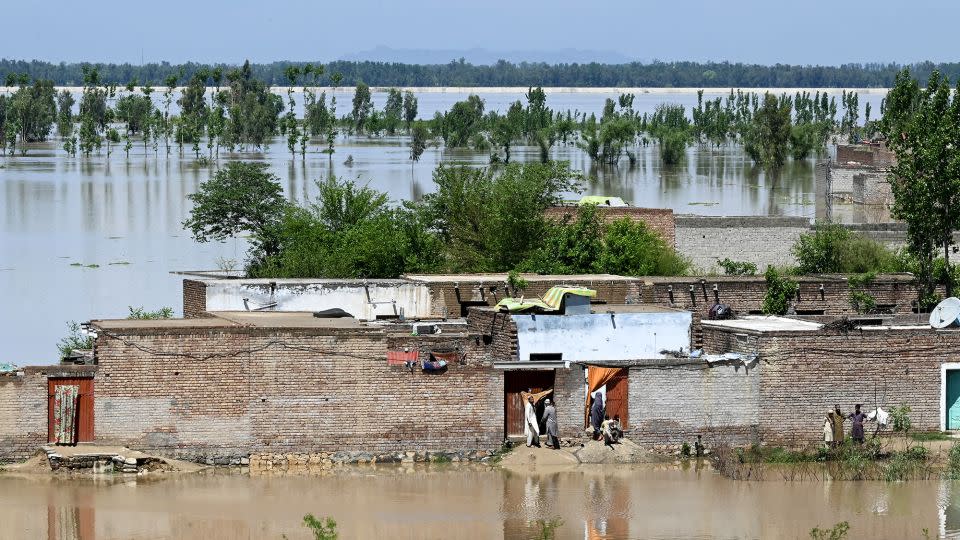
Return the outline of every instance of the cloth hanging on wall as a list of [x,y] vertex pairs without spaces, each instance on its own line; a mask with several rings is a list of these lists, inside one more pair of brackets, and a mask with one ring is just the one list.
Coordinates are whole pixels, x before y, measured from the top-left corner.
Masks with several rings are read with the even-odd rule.
[[59,444],[76,444],[77,404],[79,392],[79,386],[66,384],[62,384],[55,387],[54,398],[54,412],[53,416],[54,426],[54,443]]
[[591,401],[591,395],[598,389],[604,386],[616,376],[620,373],[622,368],[613,368],[587,365],[587,375],[588,389],[586,397],[584,416],[584,425],[586,426],[589,421],[589,417]]

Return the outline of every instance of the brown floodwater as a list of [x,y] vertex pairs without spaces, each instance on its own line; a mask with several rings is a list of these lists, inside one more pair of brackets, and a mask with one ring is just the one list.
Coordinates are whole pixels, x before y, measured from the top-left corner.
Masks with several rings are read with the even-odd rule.
[[[243,238],[221,243],[196,243],[181,226],[192,208],[187,196],[212,175],[215,167],[198,163],[189,145],[180,152],[175,144],[169,157],[161,140],[156,151],[135,141],[129,155],[117,144],[108,158],[104,149],[89,158],[67,156],[57,136],[50,141],[30,145],[26,155],[0,155],[0,288],[6,309],[0,310],[0,326],[13,336],[0,354],[0,361],[28,365],[56,363],[56,342],[66,333],[65,322],[127,316],[129,306],[181,308],[181,276],[170,275],[171,270],[214,269],[223,266],[243,267],[247,245]],[[786,164],[780,171],[769,172],[755,166],[739,146],[691,146],[681,165],[664,165],[655,146],[635,146],[636,164],[624,158],[618,166],[596,166],[572,140],[555,144],[549,157],[570,162],[572,168],[583,173],[585,194],[619,196],[638,206],[670,208],[678,213],[737,216],[799,216],[813,219],[818,213],[813,169],[823,156]],[[243,159],[265,162],[277,177],[290,201],[303,205],[316,194],[315,181],[331,175],[356,181],[387,193],[392,201],[416,200],[436,189],[431,175],[440,162],[487,166],[491,152],[430,146],[417,164],[409,160],[409,138],[405,136],[339,137],[333,157],[321,153],[324,141],[312,140],[305,156],[291,157],[284,140],[277,136],[263,152],[220,153],[220,162]],[[617,95],[564,93],[548,96],[548,105],[557,110],[601,111],[605,98]],[[667,101],[693,107],[696,94],[641,93],[634,104],[638,113],[652,113],[657,104]],[[426,119],[466,96],[456,93],[422,93],[419,115]],[[523,99],[522,93],[480,92],[489,110],[504,110],[512,100]],[[539,161],[539,148],[517,145],[511,159],[520,162]],[[845,221],[867,220],[835,204],[834,215]],[[351,97],[347,91],[338,96],[340,114],[347,113]],[[877,111],[881,94],[866,94],[863,100],[873,100]],[[386,94],[376,93],[377,108],[382,106]]]
[[358,466],[327,474],[252,474],[224,471],[154,477],[54,477],[43,475],[0,475],[0,538],[83,539],[214,539],[312,538],[301,522],[305,513],[335,518],[341,538],[417,539],[426,538],[507,539],[536,537],[539,519],[561,519],[557,539],[710,538],[808,538],[810,529],[849,521],[851,538],[923,538],[923,528],[932,538],[960,536],[960,483],[944,481],[878,482],[749,482],[728,480],[695,465],[596,466],[517,472],[487,466],[454,465]]

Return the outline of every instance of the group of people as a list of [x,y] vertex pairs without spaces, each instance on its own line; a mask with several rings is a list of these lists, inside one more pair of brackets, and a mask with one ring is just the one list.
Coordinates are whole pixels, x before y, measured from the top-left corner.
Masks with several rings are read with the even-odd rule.
[[590,410],[590,423],[593,430],[593,439],[598,440],[602,437],[605,444],[609,446],[618,443],[623,434],[622,428],[619,415],[615,415],[613,419],[606,414],[602,392],[597,392],[594,396],[593,403]]
[[[540,422],[537,418],[534,395],[528,396],[525,404],[524,419],[524,433],[526,437],[526,443],[527,447],[535,446],[540,448]],[[556,410],[554,402],[547,397],[544,402],[544,408],[543,419],[547,441],[547,446],[556,449],[560,449],[560,441],[558,435],[558,427],[556,415]]]
[[843,444],[845,437],[844,421],[849,418],[852,422],[850,433],[851,438],[855,444],[862,444],[864,441],[864,422],[868,419],[868,415],[861,411],[861,404],[857,404],[853,413],[846,415],[842,414],[839,404],[836,404],[833,410],[827,412],[823,425],[823,430],[824,442],[827,447],[833,448]]

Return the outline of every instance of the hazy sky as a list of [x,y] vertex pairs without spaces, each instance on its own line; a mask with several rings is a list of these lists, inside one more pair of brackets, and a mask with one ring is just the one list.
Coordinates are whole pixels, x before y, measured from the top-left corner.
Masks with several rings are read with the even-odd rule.
[[406,49],[434,49],[549,50],[574,48],[616,52],[639,60],[726,60],[762,63],[823,64],[875,61],[960,61],[955,25],[960,15],[960,2],[921,0],[826,1],[742,0],[492,0],[467,2],[460,0],[353,0],[330,2],[319,0],[154,0],[146,3],[127,0],[32,0],[5,3],[0,41],[0,57],[60,61],[140,62],[141,54],[145,61],[214,61],[331,60],[380,45]]

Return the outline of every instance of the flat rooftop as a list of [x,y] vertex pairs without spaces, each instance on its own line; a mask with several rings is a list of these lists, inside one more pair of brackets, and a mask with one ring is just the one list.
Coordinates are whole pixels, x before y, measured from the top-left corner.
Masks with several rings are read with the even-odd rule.
[[[403,276],[408,280],[413,281],[431,283],[480,282],[505,282],[508,277],[508,273],[485,273],[481,274],[416,274]],[[549,281],[566,282],[593,282],[635,280],[638,278],[607,274],[560,275],[519,274],[522,278],[529,282]]]
[[761,332],[815,331],[821,329],[823,325],[815,322],[776,316],[746,316],[738,319],[718,320],[703,320],[702,325],[706,327],[714,327],[737,330]]
[[229,311],[225,312],[210,312],[211,317],[182,319],[160,319],[148,320],[126,319],[98,320],[91,321],[91,325],[106,330],[143,329],[230,328],[250,327],[263,328],[360,328],[363,324],[355,318],[322,318],[314,317],[312,312],[239,311]]
[[[607,314],[611,312],[616,313],[670,313],[689,312],[687,310],[654,304],[647,304],[604,304],[594,305],[591,310],[591,314],[598,315]],[[469,309],[501,312],[494,306],[476,306]],[[557,313],[550,312],[546,313],[536,313],[539,315],[551,316],[562,315],[562,313],[556,312]],[[524,312],[513,312],[520,315],[529,314]]]

